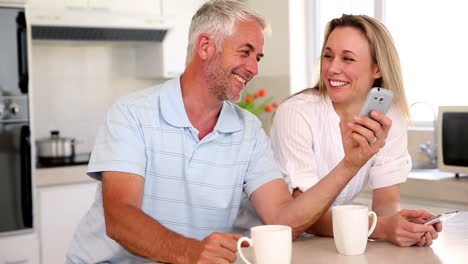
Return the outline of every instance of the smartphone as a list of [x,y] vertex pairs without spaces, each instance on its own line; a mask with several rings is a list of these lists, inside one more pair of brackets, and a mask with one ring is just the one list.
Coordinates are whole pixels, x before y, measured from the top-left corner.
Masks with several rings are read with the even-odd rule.
[[430,219],[423,223],[425,224],[432,225],[442,221],[449,220],[447,219],[451,218],[459,213],[460,212],[456,210],[454,211],[449,211],[438,215]]
[[377,87],[373,87],[370,91],[362,108],[360,112],[360,115],[366,116],[371,118],[370,113],[375,110],[376,110],[384,114],[386,114],[390,107],[391,107],[394,95],[392,91],[388,89]]

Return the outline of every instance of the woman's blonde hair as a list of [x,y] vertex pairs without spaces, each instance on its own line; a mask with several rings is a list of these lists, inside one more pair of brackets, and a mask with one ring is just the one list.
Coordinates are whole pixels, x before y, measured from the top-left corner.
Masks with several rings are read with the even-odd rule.
[[[407,120],[410,120],[410,114],[404,89],[402,73],[399,57],[392,37],[388,30],[381,22],[374,18],[364,15],[351,15],[343,14],[342,17],[333,19],[327,24],[321,53],[323,54],[327,41],[332,31],[338,27],[352,27],[357,29],[364,33],[367,38],[369,43],[371,56],[373,60],[377,65],[382,75],[383,76],[375,81],[374,86],[386,88],[394,92],[394,103],[403,113]],[[314,88],[318,88],[320,94],[326,95],[326,84],[321,74],[318,83]],[[320,61],[320,68],[323,66]]]

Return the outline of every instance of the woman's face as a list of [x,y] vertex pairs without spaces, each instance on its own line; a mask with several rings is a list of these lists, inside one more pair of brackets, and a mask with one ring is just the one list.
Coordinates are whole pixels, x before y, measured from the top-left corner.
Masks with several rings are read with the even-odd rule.
[[327,89],[327,93],[335,104],[340,103],[351,105],[362,105],[375,80],[382,77],[378,67],[373,61],[371,56],[369,43],[365,35],[358,29],[351,27],[337,27],[331,33],[326,43],[324,51],[322,55],[322,62],[321,75]]

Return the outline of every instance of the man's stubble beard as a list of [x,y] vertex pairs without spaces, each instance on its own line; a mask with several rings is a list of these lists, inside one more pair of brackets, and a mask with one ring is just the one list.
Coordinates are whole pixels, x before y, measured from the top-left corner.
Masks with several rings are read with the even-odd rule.
[[224,66],[221,60],[220,54],[218,52],[211,60],[204,69],[204,73],[207,79],[208,85],[209,85],[208,89],[217,99],[221,101],[228,100],[231,102],[236,103],[240,101],[240,96],[236,97],[230,94],[231,86],[232,86],[231,79],[231,71]]

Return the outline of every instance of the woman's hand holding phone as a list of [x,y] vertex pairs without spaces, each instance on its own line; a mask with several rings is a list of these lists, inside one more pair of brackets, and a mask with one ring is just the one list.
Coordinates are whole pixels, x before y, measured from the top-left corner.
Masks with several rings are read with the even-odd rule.
[[370,91],[359,115],[354,117],[354,123],[348,123],[348,126],[351,132],[343,139],[344,143],[345,153],[349,153],[346,158],[348,162],[360,168],[374,155],[384,146],[386,138],[390,129],[392,121],[385,115],[392,103],[393,98],[393,94],[390,90],[378,87],[374,87]]
[[428,246],[432,245],[433,241],[438,238],[438,234],[442,229],[441,222],[432,226],[422,224],[429,218],[434,216],[425,210],[415,210],[403,209],[394,215],[386,217],[382,220],[385,229],[386,239],[399,246],[410,246],[414,245],[419,246]]
[[365,102],[361,108],[360,115],[366,116],[372,119],[371,112],[374,111],[378,111],[381,113],[386,114],[390,108],[392,104],[394,96],[393,92],[391,90],[378,87],[375,87],[370,90]]
[[345,152],[345,159],[353,165],[360,168],[384,146],[392,121],[383,114],[376,111],[371,112],[372,119],[362,116],[354,116],[354,123],[349,123],[348,126],[350,130],[343,140]]

